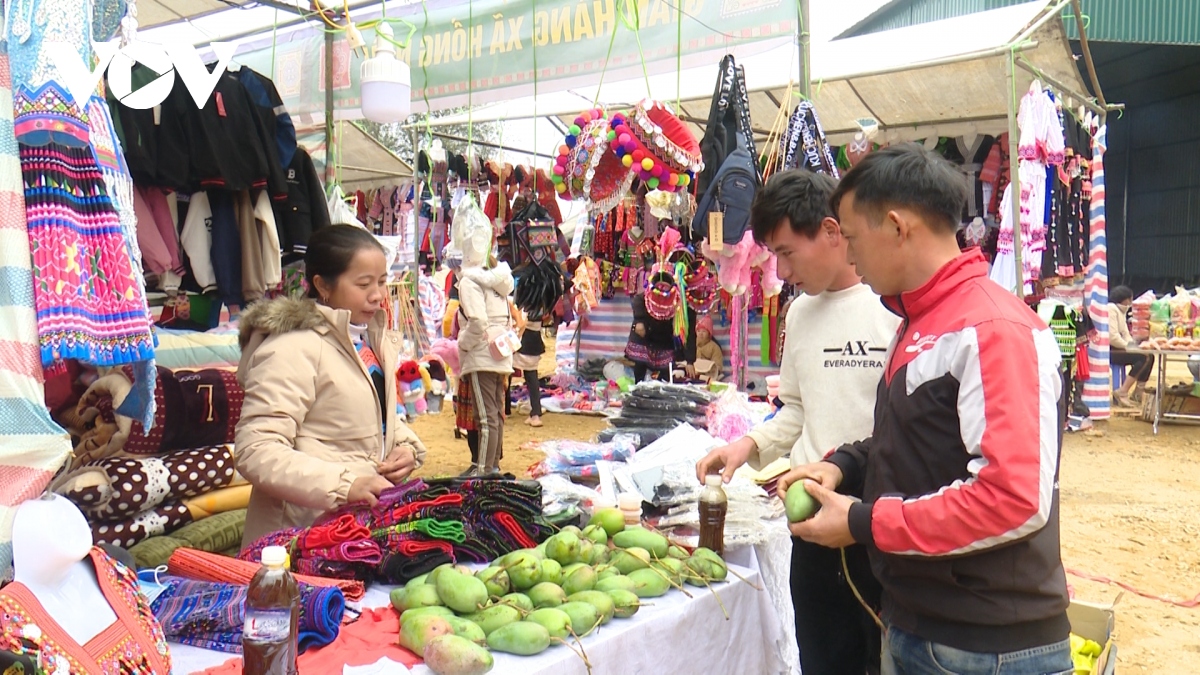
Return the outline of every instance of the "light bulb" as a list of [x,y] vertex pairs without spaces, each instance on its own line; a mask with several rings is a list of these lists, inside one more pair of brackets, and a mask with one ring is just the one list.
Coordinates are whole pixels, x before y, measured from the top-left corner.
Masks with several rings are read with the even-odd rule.
[[386,22],[376,25],[376,37],[373,57],[364,61],[361,66],[361,107],[365,118],[373,122],[383,123],[403,121],[411,112],[411,78],[409,65],[396,57],[395,46],[391,41],[394,32]]

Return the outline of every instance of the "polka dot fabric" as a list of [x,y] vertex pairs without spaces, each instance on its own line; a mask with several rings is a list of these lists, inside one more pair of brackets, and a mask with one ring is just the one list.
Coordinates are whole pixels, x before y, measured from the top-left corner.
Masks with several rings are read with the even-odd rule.
[[69,491],[63,494],[76,503],[92,522],[105,522],[122,520],[167,503],[201,495],[228,486],[235,476],[235,467],[231,445],[179,451],[161,457],[147,458],[107,458],[87,468],[103,470],[108,479],[108,485],[92,486]]
[[182,502],[173,502],[140,513],[124,520],[92,524],[93,541],[98,544],[109,544],[127,549],[151,537],[165,534],[176,530],[193,521],[190,512]]

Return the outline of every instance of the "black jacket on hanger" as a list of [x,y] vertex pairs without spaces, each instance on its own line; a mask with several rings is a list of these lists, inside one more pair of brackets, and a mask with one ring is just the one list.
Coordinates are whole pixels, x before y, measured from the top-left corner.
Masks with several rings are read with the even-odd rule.
[[310,155],[303,147],[298,147],[291,162],[286,171],[287,201],[274,204],[275,217],[285,264],[303,257],[307,243],[312,234],[319,229],[330,225],[330,218],[323,187]]

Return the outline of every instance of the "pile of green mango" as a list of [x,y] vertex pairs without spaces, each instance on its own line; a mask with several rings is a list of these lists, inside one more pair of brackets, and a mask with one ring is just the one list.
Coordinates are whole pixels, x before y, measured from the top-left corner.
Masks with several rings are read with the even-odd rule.
[[493,668],[492,651],[528,656],[539,653],[574,636],[582,637],[614,618],[631,618],[639,609],[641,599],[658,597],[685,583],[698,587],[725,580],[728,571],[725,562],[713,551],[701,547],[691,554],[659,533],[640,527],[625,528],[623,514],[617,509],[599,509],[584,530],[569,525],[537,547],[512,551],[478,572],[461,565],[444,565],[391,591],[391,603],[401,614],[399,643],[423,658],[436,675],[482,675]]

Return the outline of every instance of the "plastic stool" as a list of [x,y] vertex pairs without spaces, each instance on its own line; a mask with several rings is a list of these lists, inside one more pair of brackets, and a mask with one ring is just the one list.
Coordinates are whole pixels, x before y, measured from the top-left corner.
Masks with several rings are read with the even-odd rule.
[[1112,366],[1112,389],[1115,391],[1119,390],[1123,385],[1126,377],[1126,366]]

